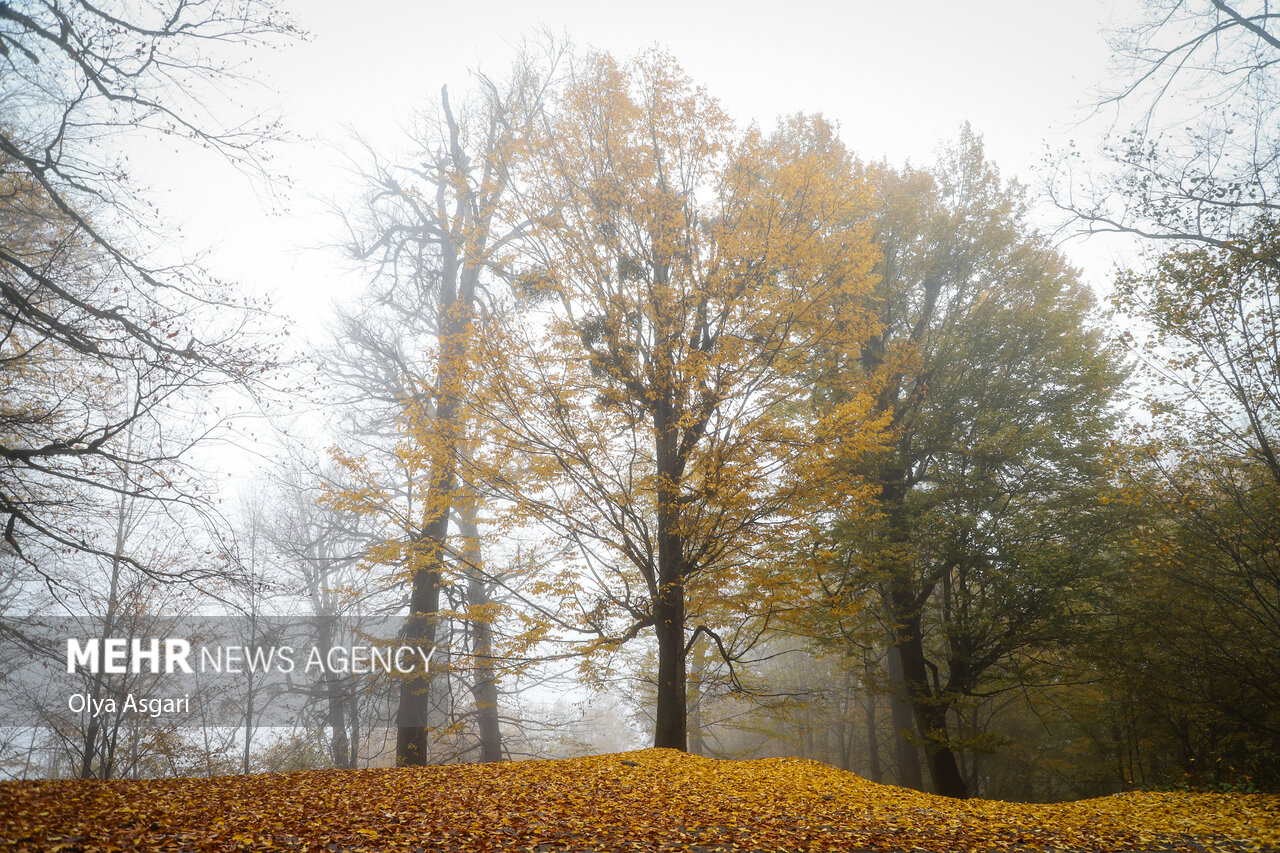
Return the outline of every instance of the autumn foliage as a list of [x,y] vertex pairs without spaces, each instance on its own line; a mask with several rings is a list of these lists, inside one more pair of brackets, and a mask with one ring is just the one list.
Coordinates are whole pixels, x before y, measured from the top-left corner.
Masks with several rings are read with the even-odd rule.
[[[21,145],[39,129],[0,125],[0,443],[0,765],[21,775],[76,773],[87,779],[338,765],[348,771],[171,781],[0,785],[0,849],[1275,850],[1277,796],[1140,794],[1134,787],[1280,792],[1280,209],[1273,107],[1241,150],[1206,124],[1194,139],[1223,140],[1203,169],[1137,133],[1115,151],[1117,205],[1067,181],[1053,198],[1089,229],[1150,237],[1146,259],[1109,283],[1116,315],[1102,310],[1021,183],[1003,177],[968,124],[931,167],[864,162],[816,112],[742,126],[660,46],[624,60],[543,37],[523,46],[505,77],[476,73],[469,94],[443,87],[416,119],[403,155],[367,145],[356,196],[335,205],[364,292],[343,309],[317,385],[268,412],[271,351],[245,332],[254,316],[197,268],[152,269],[164,253],[117,230],[150,221],[141,197],[103,192],[109,176]],[[268,687],[253,665],[214,685],[140,667],[184,616],[213,609],[221,640],[261,661],[276,641],[345,656],[390,634],[423,665],[384,680],[346,669]],[[44,0],[56,27],[0,4],[0,67],[30,67],[31,104],[62,90],[39,64],[68,59],[90,77],[131,65],[128,52],[84,53],[125,24],[81,0]],[[244,456],[289,458],[247,493],[240,522],[223,517],[189,453],[226,429]],[[238,160],[243,136],[191,125],[136,83],[69,103],[67,127],[163,118]],[[1212,0],[1230,20],[1162,54],[1135,29],[1136,68],[1155,62],[1119,100],[1184,72],[1160,68],[1239,26],[1280,50],[1276,12],[1245,17]],[[252,389],[274,437],[242,433],[220,397]],[[502,761],[629,749],[634,725],[662,749],[551,763]],[[204,27],[183,23],[205,0],[154,0],[175,9],[158,42]],[[129,702],[178,703],[187,714],[135,727]],[[69,649],[132,647],[132,670]],[[680,753],[800,756],[812,760],[710,761]],[[1061,800],[1129,793],[1048,808],[969,799]],[[266,747],[256,734],[287,723],[293,731]],[[270,15],[228,41],[279,28]],[[41,59],[18,39],[60,46]],[[84,10],[80,38],[61,5]],[[1148,7],[1189,10],[1183,0],[1146,0]],[[1274,98],[1274,83],[1238,91]]]
[[1158,850],[1275,850],[1280,843],[1280,796],[1252,794],[1130,793],[1057,805],[1028,805],[978,800],[956,801],[871,782],[817,762],[797,759],[717,761],[661,748],[567,760],[349,771],[344,770],[124,782],[45,781],[0,784],[0,845],[17,850],[529,850]]

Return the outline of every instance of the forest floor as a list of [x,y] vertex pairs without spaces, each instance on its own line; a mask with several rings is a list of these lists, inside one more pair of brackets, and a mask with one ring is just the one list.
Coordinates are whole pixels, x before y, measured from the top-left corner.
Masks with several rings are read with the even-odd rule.
[[1057,805],[1028,805],[979,800],[955,801],[874,783],[817,762],[795,759],[718,761],[667,750],[649,750],[577,759],[358,771],[342,770],[138,781],[40,781],[0,783],[0,848],[23,851],[347,851],[943,851],[1280,851],[1280,796],[1255,794],[1130,793]]

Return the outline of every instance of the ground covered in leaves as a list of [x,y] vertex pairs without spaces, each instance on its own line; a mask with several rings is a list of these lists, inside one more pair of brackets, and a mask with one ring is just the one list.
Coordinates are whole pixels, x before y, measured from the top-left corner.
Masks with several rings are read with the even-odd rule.
[[704,759],[669,750],[646,751],[568,760],[357,771],[328,771],[128,782],[43,781],[0,784],[0,848],[31,851],[76,850],[513,851],[865,851],[1124,850],[1195,851],[1280,850],[1280,795],[1133,793],[1059,805],[1021,805],[978,800],[954,801],[873,783],[816,762],[788,759],[735,762]]

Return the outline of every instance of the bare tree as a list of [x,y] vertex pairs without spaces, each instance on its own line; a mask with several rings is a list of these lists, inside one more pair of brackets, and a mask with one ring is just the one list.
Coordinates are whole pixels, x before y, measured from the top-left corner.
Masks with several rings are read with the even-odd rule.
[[1100,178],[1087,175],[1079,152],[1057,162],[1049,186],[1053,198],[1086,233],[1117,232],[1148,240],[1225,249],[1280,269],[1268,237],[1280,216],[1280,98],[1276,66],[1280,59],[1280,13],[1269,0],[1147,0],[1142,21],[1110,34],[1122,85],[1104,95],[1100,109],[1113,112],[1116,131],[1108,137],[1102,152],[1108,165]]
[[[287,36],[292,29],[267,3],[256,0],[211,3],[174,0],[145,5],[49,0],[42,2],[0,2],[0,333],[0,375],[5,403],[0,411],[0,520],[7,545],[55,584],[38,551],[64,548],[111,558],[110,532],[77,521],[123,494],[162,507],[200,504],[191,477],[180,462],[218,417],[206,405],[213,389],[252,383],[268,362],[264,351],[247,336],[248,307],[196,268],[164,260],[157,216],[129,175],[126,152],[130,142],[179,138],[222,153],[236,163],[260,170],[260,144],[277,131],[223,114],[220,88],[234,79],[234,65],[221,59],[231,47]],[[157,441],[128,445],[125,437],[134,423],[156,424]]]
[[[273,497],[273,507],[268,536],[284,570],[283,586],[306,599],[306,611],[303,615],[313,648],[327,659],[331,649],[350,641],[375,642],[381,637],[367,635],[392,612],[399,597],[387,595],[387,583],[374,580],[358,568],[359,560],[374,537],[360,517],[321,505],[321,483],[332,476],[332,470],[294,460],[280,476]],[[373,721],[362,712],[373,702],[368,694],[374,686],[359,675],[325,672],[313,683],[299,686],[318,706],[322,727],[328,729],[328,746],[335,767],[356,768]]]

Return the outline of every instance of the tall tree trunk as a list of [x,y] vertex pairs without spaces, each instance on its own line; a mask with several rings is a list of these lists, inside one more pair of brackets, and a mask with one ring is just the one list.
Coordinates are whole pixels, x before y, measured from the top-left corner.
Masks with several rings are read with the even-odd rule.
[[703,657],[696,644],[690,653],[689,678],[686,699],[688,706],[688,730],[689,752],[698,755],[706,755],[702,726],[701,704],[702,700]]
[[[892,634],[889,656],[890,676],[894,691],[894,722],[901,742],[903,733],[911,728],[905,719],[903,697],[909,705],[918,733],[925,745],[926,760],[936,793],[955,798],[968,797],[967,786],[959,770],[950,742],[947,720],[948,705],[941,701],[930,684],[922,634],[921,609],[936,583],[915,578],[916,567],[911,557],[911,532],[906,510],[907,471],[891,465],[882,477],[880,501],[888,521],[888,537],[890,545],[891,577],[882,593]],[[919,789],[919,779],[902,784]],[[902,759],[905,748],[900,742],[899,753]]]
[[659,600],[654,607],[658,645],[658,686],[654,743],[655,747],[687,751],[686,682],[684,647],[684,606],[682,585],[678,582],[665,584]]
[[892,605],[898,620],[898,632],[893,649],[900,656],[902,671],[902,683],[906,686],[918,732],[924,742],[926,759],[936,794],[963,799],[968,796],[968,789],[957,763],[955,753],[951,748],[947,718],[949,706],[935,695],[928,679],[927,662],[924,652],[918,607],[901,597],[900,589],[892,593]]
[[[424,530],[422,538],[431,543],[432,558],[429,565],[414,571],[408,616],[402,634],[404,643],[417,649],[420,655],[429,655],[434,649],[442,579],[443,536],[448,517],[447,506],[443,519],[431,527],[440,530],[439,536],[432,537],[430,530]],[[430,667],[417,667],[402,679],[396,718],[397,733],[396,766],[422,765],[427,761],[427,738],[430,701]]]
[[359,706],[356,697],[347,696],[347,716],[351,722],[351,734],[349,745],[348,767],[354,769],[358,767],[361,739],[361,730],[359,714]]
[[897,761],[897,781],[900,786],[923,791],[923,780],[917,747],[910,739],[915,729],[914,714],[904,678],[900,650],[895,646],[890,646],[887,655],[887,668],[892,690],[890,695],[891,717],[894,733],[895,754]]
[[[470,297],[474,273],[463,269],[457,248],[445,240],[442,246],[441,289],[438,317],[439,338],[434,411],[428,424],[431,444],[426,491],[423,495],[423,521],[416,537],[410,604],[402,636],[405,644],[416,647],[421,657],[432,653],[435,645],[450,515],[455,503],[456,459],[464,427],[459,422],[459,400],[465,382],[468,334],[471,328]],[[424,666],[402,679],[397,714],[396,766],[426,764],[431,678],[430,667]],[[461,295],[458,287],[460,273],[463,277]]]
[[253,723],[255,712],[255,692],[254,685],[256,674],[251,671],[248,676],[245,704],[243,715],[245,722],[244,742],[242,747],[241,762],[241,774],[248,775],[251,771],[252,759]]
[[955,753],[949,746],[947,720],[949,707],[927,700],[916,702],[915,708],[918,726],[926,739],[926,758],[937,794],[962,799],[969,796],[968,786],[959,769]]
[[917,790],[924,790],[917,748],[910,738],[915,729],[913,686],[906,673],[903,647],[912,637],[912,625],[919,625],[915,610],[911,574],[913,570],[909,557],[911,538],[904,503],[907,490],[905,471],[891,465],[882,473],[880,501],[887,518],[890,553],[889,559],[895,561],[889,568],[890,580],[882,595],[891,634],[887,655],[887,666],[891,690],[891,713],[895,736],[899,785]]
[[654,624],[658,647],[658,678],[654,746],[687,751],[687,693],[684,626],[685,621],[683,541],[678,529],[681,474],[677,452],[678,424],[668,398],[660,400],[654,419],[656,438],[658,488],[657,513],[658,556],[656,597],[653,602]]
[[[347,735],[344,703],[340,696],[333,696],[332,691],[329,699],[328,718],[327,722],[331,730],[331,753],[335,767],[345,769],[354,769],[350,762],[351,750]],[[330,691],[334,690],[331,684]]]
[[879,743],[877,711],[877,695],[872,688],[874,672],[876,665],[869,650],[864,657],[866,677],[864,681],[865,711],[865,732],[867,744],[868,766],[868,778],[873,782],[880,783],[883,779]]
[[[326,722],[331,731],[330,751],[335,767],[349,769],[355,766],[349,762],[351,751],[347,736],[346,723],[346,692],[343,688],[342,679],[333,673],[328,673],[325,679],[324,686],[327,709]],[[327,657],[334,644],[336,618],[332,610],[327,607],[319,614],[318,650]]]
[[493,632],[486,609],[490,602],[482,569],[482,555],[479,538],[475,501],[469,496],[464,505],[459,522],[459,528],[463,543],[462,557],[468,581],[468,602],[473,611],[478,610],[481,615],[470,622],[473,632],[472,667],[473,681],[471,691],[476,710],[482,762],[495,762],[503,760],[503,752],[498,703],[499,694],[494,667],[492,640]]
[[[433,464],[426,501],[430,502],[425,524],[419,532],[417,547],[424,551],[413,570],[409,611],[402,633],[403,642],[417,650],[416,661],[434,653],[443,576],[445,547],[451,501],[449,496],[453,483],[452,463],[445,459]],[[427,736],[429,721],[431,676],[430,666],[417,667],[402,679],[396,718],[397,732],[396,765],[403,766],[426,764],[427,758]]]

